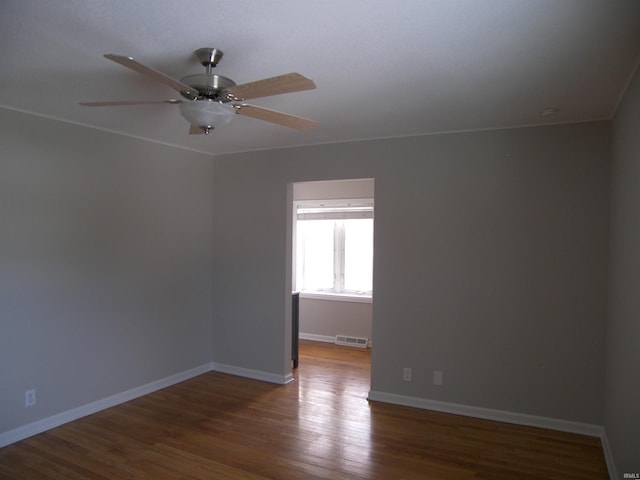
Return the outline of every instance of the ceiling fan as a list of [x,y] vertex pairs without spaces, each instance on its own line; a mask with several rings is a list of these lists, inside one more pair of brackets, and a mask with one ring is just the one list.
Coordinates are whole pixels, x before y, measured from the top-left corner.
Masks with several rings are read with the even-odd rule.
[[194,52],[200,62],[206,69],[206,73],[187,75],[177,80],[137,61],[130,57],[112,54],[103,55],[108,59],[144,75],[148,78],[170,87],[180,93],[183,99],[171,99],[155,101],[114,101],[80,102],[80,105],[92,107],[158,104],[178,104],[181,114],[191,124],[189,134],[208,134],[217,127],[227,124],[238,114],[300,130],[308,130],[315,127],[316,121],[249,104],[241,103],[245,100],[317,88],[312,80],[298,73],[290,73],[238,85],[231,79],[220,75],[213,74],[212,70],[223,56],[223,52],[214,48],[201,48]]

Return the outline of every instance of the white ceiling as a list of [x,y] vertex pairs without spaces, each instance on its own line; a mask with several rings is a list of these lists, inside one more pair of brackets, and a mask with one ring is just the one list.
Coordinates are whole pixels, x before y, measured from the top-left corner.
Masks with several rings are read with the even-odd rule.
[[[289,0],[0,0],[0,105],[11,108],[213,154],[416,134],[610,119],[640,56],[640,1],[634,0]],[[176,92],[102,57],[105,52],[126,55],[174,77],[205,71],[191,52],[200,47],[216,47],[225,53],[215,72],[241,83],[295,71],[314,79],[318,89],[252,100],[254,104],[317,120],[320,126],[306,133],[241,116],[209,135],[188,135],[188,126],[175,105],[90,108],[78,106],[78,101],[117,100],[156,100],[180,97]],[[544,117],[540,112],[547,107],[560,107],[558,116]]]

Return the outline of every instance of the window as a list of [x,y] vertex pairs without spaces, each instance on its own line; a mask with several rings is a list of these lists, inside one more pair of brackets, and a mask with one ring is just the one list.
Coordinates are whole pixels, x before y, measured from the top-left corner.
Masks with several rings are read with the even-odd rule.
[[372,292],[373,256],[373,200],[367,200],[356,203],[343,201],[321,202],[323,204],[297,203],[296,208],[297,219],[296,224],[296,271],[297,289],[303,292],[327,293],[370,296]]

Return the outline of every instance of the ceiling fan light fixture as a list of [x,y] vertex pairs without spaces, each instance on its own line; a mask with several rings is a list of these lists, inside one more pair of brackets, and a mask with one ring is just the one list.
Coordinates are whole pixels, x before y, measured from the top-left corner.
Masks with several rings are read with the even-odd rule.
[[224,104],[214,100],[206,99],[198,99],[191,101],[184,101],[179,104],[180,113],[191,125],[205,129],[214,129],[227,124],[231,121],[236,113],[235,109],[232,105]]

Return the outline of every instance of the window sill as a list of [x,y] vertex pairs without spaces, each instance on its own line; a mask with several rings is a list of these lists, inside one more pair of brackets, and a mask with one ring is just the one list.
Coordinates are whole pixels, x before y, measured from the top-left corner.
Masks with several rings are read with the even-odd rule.
[[323,300],[338,301],[358,303],[372,303],[372,296],[364,295],[342,294],[337,293],[321,292],[310,292],[300,291],[300,298],[317,299]]

